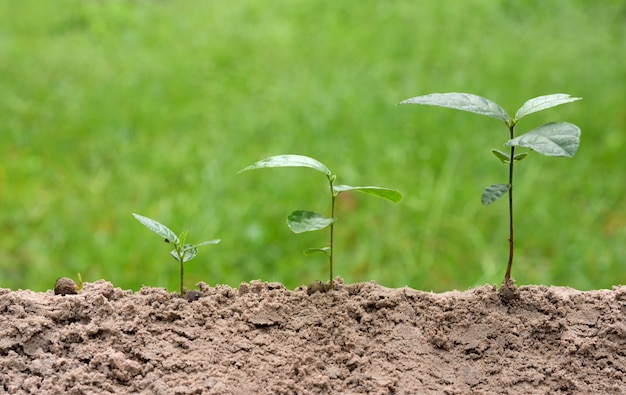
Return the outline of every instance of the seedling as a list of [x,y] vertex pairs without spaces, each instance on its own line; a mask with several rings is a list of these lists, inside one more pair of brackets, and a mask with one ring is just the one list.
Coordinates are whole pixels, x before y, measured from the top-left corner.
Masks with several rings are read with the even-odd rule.
[[330,227],[330,238],[327,246],[319,248],[309,248],[304,251],[305,255],[320,252],[324,253],[328,258],[330,273],[330,289],[334,289],[333,270],[334,244],[335,202],[340,193],[348,191],[356,191],[395,202],[399,202],[402,198],[402,194],[395,190],[373,186],[360,186],[334,185],[336,177],[324,164],[310,157],[299,155],[278,155],[261,160],[239,171],[238,174],[248,170],[277,167],[307,167],[323,173],[329,182],[330,200],[330,218],[316,212],[305,210],[296,210],[289,214],[287,218],[288,227],[296,234],[305,232],[321,230]]
[[216,239],[193,245],[191,244],[185,244],[186,238],[188,231],[184,231],[178,236],[166,226],[150,218],[133,213],[133,216],[146,227],[164,238],[165,243],[171,243],[174,245],[174,249],[170,253],[173,258],[179,262],[180,266],[180,295],[184,297],[184,290],[183,286],[184,280],[184,263],[190,261],[196,256],[198,252],[197,248],[206,245],[219,243],[222,240]]
[[570,123],[562,122],[545,124],[517,137],[515,135],[515,127],[524,116],[543,110],[563,104],[576,101],[582,99],[563,94],[553,94],[534,98],[527,101],[517,112],[513,119],[497,104],[485,98],[471,94],[463,93],[436,93],[427,95],[414,97],[403,101],[398,104],[416,104],[437,106],[471,112],[495,118],[504,122],[509,131],[509,140],[505,142],[504,146],[511,147],[508,154],[495,149],[491,151],[503,164],[508,165],[509,175],[508,184],[493,184],[486,187],[482,192],[481,199],[483,205],[489,205],[508,192],[509,208],[509,257],[504,280],[504,284],[508,286],[511,281],[511,271],[514,254],[513,178],[514,164],[526,158],[528,153],[515,153],[515,147],[524,147],[548,156],[558,156],[573,157],[579,147],[581,131],[579,127]]

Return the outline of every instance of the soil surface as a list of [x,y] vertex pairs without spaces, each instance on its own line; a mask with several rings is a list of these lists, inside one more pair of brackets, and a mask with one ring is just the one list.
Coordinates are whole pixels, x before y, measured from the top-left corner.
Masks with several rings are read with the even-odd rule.
[[372,282],[344,285],[338,278],[334,292],[307,294],[306,286],[290,292],[280,283],[244,282],[239,287],[198,285],[203,295],[191,302],[163,289],[144,288],[137,292],[121,290],[105,280],[87,284],[76,296],[0,289],[0,393],[86,394],[434,394],[626,394],[626,287],[585,292],[563,287],[519,286],[519,298],[503,302],[493,286],[435,294],[406,288],[389,289]]

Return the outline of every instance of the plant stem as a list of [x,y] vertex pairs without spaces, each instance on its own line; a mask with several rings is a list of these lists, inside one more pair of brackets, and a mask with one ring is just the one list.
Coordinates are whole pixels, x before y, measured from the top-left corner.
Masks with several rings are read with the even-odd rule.
[[[504,280],[506,283],[511,277],[511,271],[513,262],[514,252],[514,233],[513,188],[513,181],[514,159],[515,147],[511,145],[510,149],[509,172],[509,188],[508,192],[509,202],[509,233],[510,231],[509,240],[509,255],[507,267]],[[510,134],[510,139],[513,139],[515,136],[514,130],[515,124],[509,126]]]
[[[334,246],[334,222],[330,224],[329,256],[330,278],[329,284],[331,290],[334,289],[333,270],[333,262],[334,252],[333,254]],[[333,184],[335,177],[330,175],[329,179],[331,196],[331,218],[335,218],[335,203],[337,195],[334,191]]]
[[181,257],[180,260],[180,295],[183,296],[184,296],[183,282],[184,276],[184,266],[183,257]]

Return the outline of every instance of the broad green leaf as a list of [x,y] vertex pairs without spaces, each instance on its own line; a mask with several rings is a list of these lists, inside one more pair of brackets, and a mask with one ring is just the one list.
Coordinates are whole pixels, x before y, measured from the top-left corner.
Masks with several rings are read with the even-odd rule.
[[466,93],[450,92],[452,93],[435,93],[411,98],[398,103],[401,104],[414,104],[429,105],[455,109],[492,117],[509,123],[510,118],[506,111],[497,104],[483,97]]
[[506,193],[510,188],[510,184],[492,184],[485,188],[482,193],[481,197],[481,201],[483,205],[488,205],[494,202]]
[[496,149],[492,149],[491,151],[503,164],[507,164],[510,163],[510,155]]
[[166,226],[150,218],[142,216],[138,214],[133,213],[132,215],[141,223],[146,227],[159,235],[165,239],[176,244],[179,243],[179,239],[177,235]]
[[548,95],[536,97],[527,101],[517,112],[515,116],[516,122],[525,116],[545,109],[557,106],[563,104],[575,101],[581,100],[583,98],[572,97],[567,94],[551,94]]
[[341,185],[337,185],[332,188],[336,194],[347,191],[356,191],[360,192],[377,197],[389,200],[393,202],[399,202],[403,197],[401,193],[395,190],[391,189],[372,186],[355,186]]
[[560,156],[573,157],[579,147],[581,131],[576,125],[564,122],[558,123],[548,123],[532,130],[507,142],[505,146],[520,146],[530,148],[546,156]]
[[300,233],[324,229],[337,220],[334,218],[327,218],[318,213],[304,210],[297,210],[288,215],[287,221],[289,228],[295,233]]
[[521,161],[527,157],[528,155],[527,151],[522,153],[516,154],[514,157],[514,161]]
[[[198,251],[196,247],[190,244],[185,244],[183,247],[182,251],[183,257],[183,263],[191,260],[197,255]],[[171,253],[175,260],[179,261],[179,257],[176,250],[172,250]]]
[[324,247],[322,248],[309,248],[305,250],[304,251],[304,255],[310,255],[315,253],[319,253],[319,252],[323,253],[328,256],[330,253],[330,247]]
[[218,244],[221,240],[222,239],[213,239],[215,240],[206,241],[193,245],[193,247],[200,247],[206,245],[214,244]]
[[245,171],[262,168],[283,167],[306,167],[314,169],[323,173],[330,177],[332,172],[322,163],[312,158],[301,155],[289,155],[281,155],[269,157],[259,161],[239,171],[238,174]]

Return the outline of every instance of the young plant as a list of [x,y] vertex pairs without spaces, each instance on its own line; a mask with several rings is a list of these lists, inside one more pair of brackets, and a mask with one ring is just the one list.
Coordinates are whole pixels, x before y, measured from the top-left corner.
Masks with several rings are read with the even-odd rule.
[[198,252],[197,248],[206,245],[219,243],[222,240],[216,239],[193,245],[191,244],[185,244],[186,238],[188,231],[184,231],[178,236],[166,226],[150,218],[133,213],[132,215],[141,223],[146,227],[164,238],[165,243],[171,243],[174,245],[174,249],[170,253],[174,259],[178,261],[180,265],[180,295],[184,297],[184,290],[183,286],[184,280],[184,263],[190,261],[196,256]]
[[485,98],[471,94],[463,93],[436,93],[427,95],[414,97],[403,101],[398,104],[414,104],[429,105],[455,109],[483,115],[495,118],[504,122],[509,132],[509,139],[503,145],[509,147],[509,154],[493,148],[492,152],[503,164],[508,165],[508,183],[502,184],[493,184],[486,187],[482,193],[481,200],[483,205],[489,205],[508,192],[509,218],[509,255],[507,267],[503,283],[508,286],[511,282],[511,270],[513,262],[514,252],[513,181],[514,164],[526,158],[528,152],[518,153],[514,152],[516,147],[525,147],[547,156],[558,156],[573,157],[579,147],[581,131],[579,127],[570,123],[562,122],[545,124],[516,137],[515,132],[515,127],[524,116],[543,110],[563,104],[576,101],[582,99],[563,94],[553,94],[534,98],[527,101],[517,112],[513,119],[497,104]]
[[330,218],[316,212],[305,210],[295,210],[287,216],[287,224],[294,233],[300,233],[330,228],[330,238],[327,246],[319,248],[310,248],[303,251],[307,255],[317,252],[323,252],[328,258],[330,273],[330,280],[329,285],[330,289],[334,288],[333,272],[334,244],[335,202],[339,194],[348,191],[356,191],[395,202],[399,202],[402,198],[402,194],[395,190],[373,186],[360,186],[334,185],[336,177],[324,164],[310,157],[299,155],[278,155],[261,160],[239,171],[238,174],[248,170],[278,167],[308,167],[324,174],[329,182],[330,202]]

